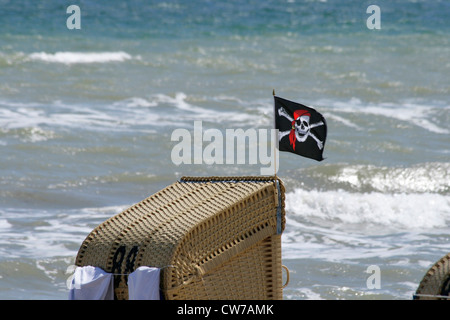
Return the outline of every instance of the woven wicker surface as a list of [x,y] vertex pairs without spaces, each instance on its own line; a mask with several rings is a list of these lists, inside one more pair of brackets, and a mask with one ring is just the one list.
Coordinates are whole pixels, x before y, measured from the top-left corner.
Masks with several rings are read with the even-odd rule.
[[180,180],[104,222],[92,231],[81,246],[76,259],[76,264],[80,266],[93,265],[115,274],[115,291],[117,299],[126,299],[128,294],[126,283],[126,276],[140,266],[151,266],[163,268],[161,274],[161,288],[167,299],[281,299],[281,250],[280,231],[284,230],[284,188],[281,180],[270,177],[211,177],[205,178],[185,177]]
[[282,300],[281,257],[281,236],[276,235],[267,238],[229,260],[219,267],[205,274],[201,277],[196,278],[188,285],[174,288],[167,291],[167,298],[177,300],[188,300],[194,298],[204,300],[210,299],[217,300],[224,300],[239,299],[250,300],[254,299],[259,300]]
[[450,299],[450,253],[442,258],[433,265],[427,272],[420,283],[415,295],[415,299],[425,300],[446,299]]

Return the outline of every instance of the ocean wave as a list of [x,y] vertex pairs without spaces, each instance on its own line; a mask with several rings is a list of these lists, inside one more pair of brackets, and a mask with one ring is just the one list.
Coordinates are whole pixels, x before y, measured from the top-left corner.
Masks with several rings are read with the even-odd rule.
[[450,134],[450,130],[440,124],[439,117],[436,113],[443,110],[450,110],[450,106],[447,105],[443,106],[425,105],[415,102],[393,103],[384,102],[377,104],[363,102],[357,98],[353,98],[348,101],[339,101],[319,100],[315,105],[326,106],[330,107],[332,112],[327,113],[329,117],[350,127],[359,128],[357,125],[335,114],[337,113],[350,114],[363,114],[371,116],[380,116],[399,120],[422,128],[430,132],[440,134]]
[[[255,116],[242,109],[242,105],[238,105],[243,101],[237,101],[238,103],[232,107],[227,105],[227,108],[221,108],[216,106],[229,99],[224,96],[214,97],[205,97],[201,98],[190,96],[183,92],[177,92],[173,95],[159,93],[152,95],[145,101],[152,106],[164,107],[169,106],[175,108],[177,111],[176,121],[171,124],[175,125],[179,125],[179,121],[183,121],[188,122],[198,120],[209,121],[217,124],[221,124],[225,122],[239,123],[246,122],[255,122]],[[160,115],[168,120],[173,119],[173,113],[169,112],[165,114],[160,113]],[[231,96],[230,101],[236,102]]]
[[0,209],[0,229],[3,233],[0,242],[0,257],[8,259],[24,256],[31,258],[47,258],[57,256],[75,256],[78,249],[85,237],[98,225],[112,216],[124,210],[128,206],[106,206],[108,207],[71,209],[56,211],[51,211],[38,209],[20,209],[12,208]]
[[[11,130],[20,130],[12,133],[17,135],[21,140],[34,142],[47,140],[55,137],[55,132],[52,130],[59,127],[66,128],[86,129],[100,131],[107,129],[118,131],[137,130],[135,126],[144,125],[158,126],[165,125],[157,114],[148,112],[144,109],[136,108],[138,106],[153,106],[152,102],[133,98],[119,103],[95,105],[73,104],[64,103],[60,101],[56,101],[49,103],[28,103],[5,101],[0,101],[0,128],[5,132],[11,132]],[[119,110],[122,105],[128,107],[125,111]],[[148,128],[143,128],[143,130],[148,130]]]
[[133,59],[131,55],[125,52],[119,51],[117,52],[58,52],[54,53],[38,52],[32,53],[28,55],[28,58],[32,60],[48,62],[52,63],[73,64],[105,63],[114,62],[121,62]]
[[3,230],[1,231],[11,228],[11,224],[5,219],[0,219],[0,230]]
[[[178,92],[173,95],[159,93],[144,97],[135,96],[110,103],[92,104],[55,101],[49,103],[27,102],[20,102],[4,100],[0,100],[0,126],[5,132],[16,129],[26,129],[32,132],[25,132],[19,136],[31,136],[28,140],[39,141],[52,138],[54,134],[47,129],[38,129],[44,126],[52,128],[58,127],[100,130],[106,129],[116,131],[139,130],[138,125],[143,130],[147,130],[151,127],[161,127],[186,125],[191,126],[195,120],[200,120],[222,124],[226,122],[238,123],[255,121],[254,116],[238,107],[237,110],[224,110],[217,107],[213,109],[209,105],[217,105],[217,101],[208,98],[198,101],[193,97],[189,96],[182,92]],[[266,121],[265,117],[257,121]]]
[[326,225],[339,226],[360,226],[361,230],[373,228],[379,230],[390,229],[405,230],[422,230],[448,227],[450,223],[450,196],[430,193],[414,194],[387,194],[378,192],[364,193],[354,193],[341,190],[322,191],[316,190],[306,190],[298,188],[286,194],[286,206],[287,214],[297,216]]
[[341,187],[350,187],[351,190],[362,191],[373,191],[385,193],[438,193],[445,194],[450,192],[450,163],[433,162],[420,164],[409,167],[379,167],[371,165],[358,165],[339,167],[335,173],[329,172],[327,178],[329,182],[335,183]]
[[410,194],[433,193],[443,195],[450,195],[450,162],[425,162],[411,165],[391,166],[379,166],[368,164],[349,164],[345,163],[329,164],[325,164],[298,170],[297,173],[290,172],[287,181],[295,187],[299,187],[311,190],[315,189],[324,190],[342,190],[353,193],[371,193],[373,192],[387,194]]
[[126,99],[122,101],[114,103],[114,105],[118,105],[119,106],[124,105],[127,107],[132,107],[130,108],[137,107],[153,107],[157,106],[157,103],[154,101],[150,101],[147,99],[139,97],[131,97],[133,98]]

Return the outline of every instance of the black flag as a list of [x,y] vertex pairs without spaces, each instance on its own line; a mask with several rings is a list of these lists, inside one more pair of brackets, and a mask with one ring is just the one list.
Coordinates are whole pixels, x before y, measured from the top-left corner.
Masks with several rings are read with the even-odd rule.
[[327,126],[324,117],[314,109],[295,102],[287,100],[274,96],[275,102],[275,129],[279,130],[278,134],[279,150],[282,151],[292,152],[302,156],[314,159],[319,161],[323,161],[323,154],[327,133]]

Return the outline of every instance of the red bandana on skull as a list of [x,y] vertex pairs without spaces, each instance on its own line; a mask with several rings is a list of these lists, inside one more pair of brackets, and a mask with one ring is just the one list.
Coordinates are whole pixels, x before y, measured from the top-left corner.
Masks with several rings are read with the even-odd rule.
[[293,116],[294,114],[294,120],[292,121],[292,125],[291,130],[289,136],[290,144],[292,145],[294,152],[295,150],[295,140],[296,142],[295,130],[296,122],[300,117],[305,116],[309,117],[311,116],[309,112],[306,110],[295,110]]

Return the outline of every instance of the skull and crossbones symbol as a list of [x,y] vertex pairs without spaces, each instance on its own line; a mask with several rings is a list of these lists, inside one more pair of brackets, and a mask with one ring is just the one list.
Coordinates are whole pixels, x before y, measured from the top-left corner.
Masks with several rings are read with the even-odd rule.
[[322,121],[315,123],[310,124],[310,113],[306,110],[296,110],[294,113],[294,118],[289,115],[283,107],[279,107],[278,112],[279,115],[284,117],[289,120],[292,124],[291,130],[279,132],[279,141],[285,136],[289,134],[290,143],[295,151],[295,141],[304,142],[308,137],[312,137],[317,143],[318,148],[321,150],[323,149],[323,142],[316,137],[311,131],[313,128],[324,125],[324,122]]

